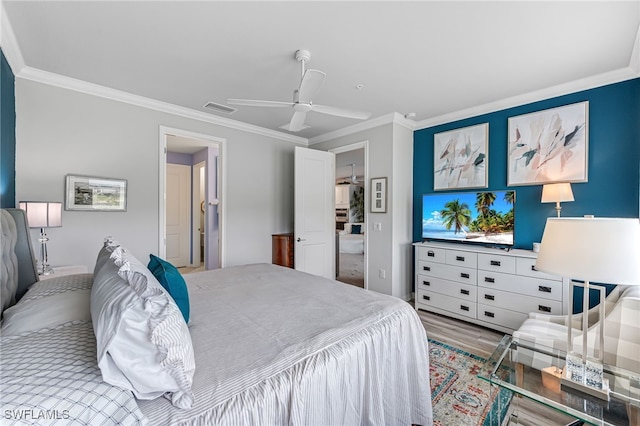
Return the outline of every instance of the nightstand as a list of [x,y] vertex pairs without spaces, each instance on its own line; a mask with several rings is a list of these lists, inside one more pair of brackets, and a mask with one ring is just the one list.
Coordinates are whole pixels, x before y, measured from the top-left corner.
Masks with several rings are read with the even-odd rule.
[[40,281],[62,276],[71,275],[77,274],[88,273],[89,271],[86,265],[70,265],[66,266],[60,266],[52,267],[55,273],[47,275],[39,275],[39,279]]

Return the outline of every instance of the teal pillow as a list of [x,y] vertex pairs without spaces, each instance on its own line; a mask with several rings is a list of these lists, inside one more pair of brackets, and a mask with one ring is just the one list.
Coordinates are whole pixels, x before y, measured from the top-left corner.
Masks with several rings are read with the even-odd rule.
[[360,234],[361,232],[361,226],[363,225],[352,225],[351,228],[351,233],[354,234]]
[[184,279],[178,270],[170,263],[150,253],[150,260],[147,267],[160,283],[163,287],[173,298],[187,323],[189,322],[190,309],[188,291]]

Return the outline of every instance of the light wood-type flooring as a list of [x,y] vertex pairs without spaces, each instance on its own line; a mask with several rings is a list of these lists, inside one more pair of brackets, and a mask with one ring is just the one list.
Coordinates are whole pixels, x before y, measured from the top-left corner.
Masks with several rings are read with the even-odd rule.
[[[455,319],[419,310],[417,312],[427,332],[428,337],[438,341],[476,355],[486,359],[491,355],[504,334],[500,332]],[[514,397],[507,415],[503,424],[507,425],[510,419],[512,425],[539,426],[547,426],[566,425],[575,420],[555,410],[521,397]]]

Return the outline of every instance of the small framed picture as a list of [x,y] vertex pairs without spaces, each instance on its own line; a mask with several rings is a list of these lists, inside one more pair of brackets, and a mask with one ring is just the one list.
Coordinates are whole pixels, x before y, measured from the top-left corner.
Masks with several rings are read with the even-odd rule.
[[127,180],[119,179],[97,177],[74,175],[67,175],[66,179],[65,210],[92,211],[126,211],[127,187]]
[[381,178],[371,178],[371,207],[370,209],[371,213],[386,213],[386,194],[387,180],[386,176]]

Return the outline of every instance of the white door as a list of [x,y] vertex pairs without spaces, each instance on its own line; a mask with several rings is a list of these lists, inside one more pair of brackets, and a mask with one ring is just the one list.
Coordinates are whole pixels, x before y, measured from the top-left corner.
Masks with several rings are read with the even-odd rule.
[[295,146],[294,197],[294,207],[295,269],[333,279],[335,278],[335,206],[334,202],[335,190],[335,155],[329,152],[314,150]]
[[191,183],[191,166],[172,164],[166,164],[166,173],[166,260],[178,267],[187,266],[190,262],[190,205]]

